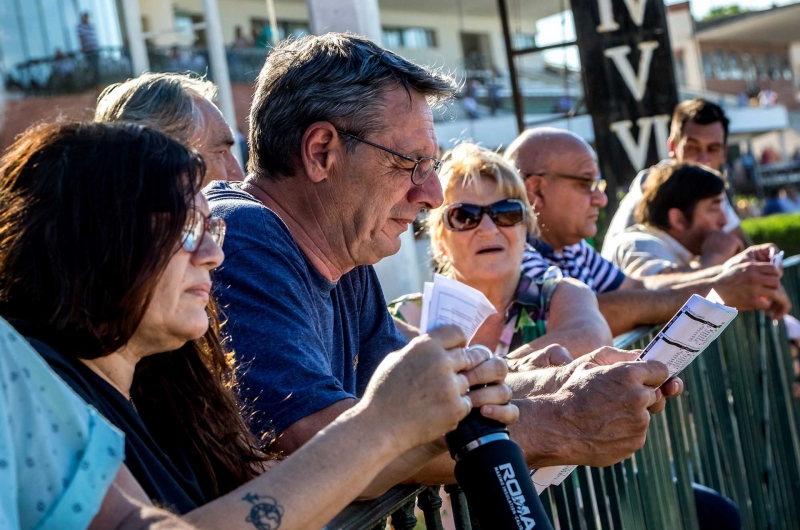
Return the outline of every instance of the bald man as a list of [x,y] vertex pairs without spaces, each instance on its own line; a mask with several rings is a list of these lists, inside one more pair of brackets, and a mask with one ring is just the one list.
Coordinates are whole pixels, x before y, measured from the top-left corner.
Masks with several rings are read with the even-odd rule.
[[768,246],[749,247],[723,264],[698,271],[666,274],[638,279],[628,277],[616,266],[601,256],[583,240],[596,236],[599,210],[606,206],[605,182],[600,179],[596,154],[586,141],[569,131],[549,128],[527,130],[509,145],[505,155],[519,170],[525,182],[528,197],[538,216],[541,237],[528,240],[533,248],[526,252],[523,264],[523,274],[536,279],[551,265],[558,266],[564,275],[584,282],[597,294],[600,308],[615,336],[641,325],[666,322],[692,294],[706,295],[713,287],[727,304],[741,310],[760,309],[778,318],[786,314],[791,306],[780,284],[781,274],[768,261]]

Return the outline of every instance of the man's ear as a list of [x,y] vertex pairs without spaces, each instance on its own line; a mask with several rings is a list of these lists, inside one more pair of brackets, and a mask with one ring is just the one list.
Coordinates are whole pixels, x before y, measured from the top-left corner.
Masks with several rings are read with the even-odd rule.
[[670,208],[668,212],[668,221],[671,229],[677,232],[682,233],[690,228],[689,224],[686,219],[685,215],[677,208]]
[[530,175],[524,182],[527,196],[530,203],[534,210],[535,211],[539,211],[544,205],[544,191],[547,185],[547,181],[542,176],[536,175]]
[[302,138],[300,147],[301,161],[305,174],[312,182],[317,183],[322,181],[329,177],[335,165],[341,162],[345,152],[345,146],[335,128],[330,122],[320,121],[312,124],[307,128]]

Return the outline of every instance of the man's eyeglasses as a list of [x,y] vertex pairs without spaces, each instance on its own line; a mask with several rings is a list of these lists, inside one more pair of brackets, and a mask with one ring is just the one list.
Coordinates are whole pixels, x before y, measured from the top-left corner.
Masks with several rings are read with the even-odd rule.
[[479,205],[464,203],[457,203],[449,205],[444,209],[442,218],[445,225],[450,231],[466,231],[474,229],[479,226],[484,214],[488,214],[491,220],[499,227],[509,227],[521,224],[526,221],[527,213],[524,203],[517,199],[504,199],[489,205]]
[[411,180],[414,185],[421,186],[434,173],[439,171],[443,161],[432,157],[424,157],[414,158],[390,149],[357,136],[338,129],[337,131],[340,135],[348,137],[389,153],[404,160],[414,163],[414,168],[406,168],[411,170]]
[[[582,187],[587,194],[591,194],[598,190],[603,193],[605,192],[607,185],[607,181],[603,179],[589,179],[582,177],[567,175],[556,173],[552,173],[552,175],[561,178],[578,181],[582,182]],[[529,177],[534,175],[539,176],[545,176],[547,173],[529,173],[523,175],[523,179],[527,179]]]
[[198,210],[192,208],[187,211],[187,219],[182,234],[182,246],[184,250],[191,253],[195,252],[200,246],[206,231],[210,236],[221,249],[226,231],[226,224],[224,220],[220,218],[207,216]]

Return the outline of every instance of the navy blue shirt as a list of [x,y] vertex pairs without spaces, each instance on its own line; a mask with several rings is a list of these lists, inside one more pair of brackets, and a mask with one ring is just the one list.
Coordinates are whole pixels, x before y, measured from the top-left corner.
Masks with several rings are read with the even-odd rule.
[[314,268],[294,241],[287,227],[277,215],[236,184],[217,181],[203,190],[210,203],[212,215],[224,218],[228,226],[224,243],[225,261],[214,275],[215,293],[227,322],[225,329],[237,361],[240,393],[251,411],[251,427],[256,435],[272,437],[298,421],[341,400],[361,396],[373,372],[386,355],[405,346],[407,342],[394,326],[375,272],[371,266],[360,266],[342,276],[338,282],[332,284]]

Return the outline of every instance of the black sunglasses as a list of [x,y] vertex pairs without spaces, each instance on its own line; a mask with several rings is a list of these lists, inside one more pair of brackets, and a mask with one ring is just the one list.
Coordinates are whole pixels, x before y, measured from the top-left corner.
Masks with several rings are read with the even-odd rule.
[[484,214],[488,214],[491,220],[499,227],[509,227],[521,224],[526,221],[527,215],[524,203],[517,199],[504,199],[489,205],[479,205],[463,203],[457,203],[449,205],[444,209],[442,219],[446,227],[452,231],[465,231],[474,229],[479,226]]

